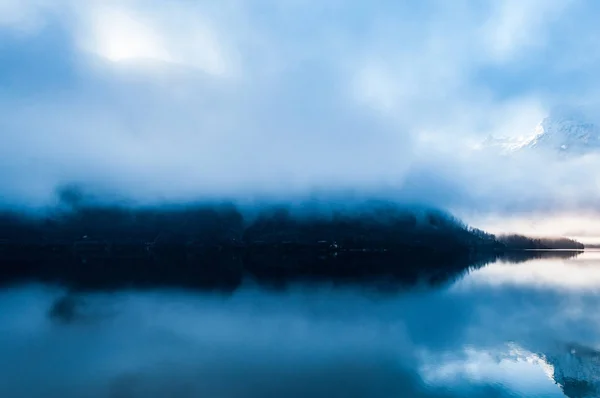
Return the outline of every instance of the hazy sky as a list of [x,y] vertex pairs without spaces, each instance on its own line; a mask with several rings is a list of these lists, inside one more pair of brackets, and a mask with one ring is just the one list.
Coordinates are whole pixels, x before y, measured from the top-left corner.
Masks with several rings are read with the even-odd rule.
[[296,195],[316,190],[351,189],[361,192],[378,192],[442,206],[462,214],[494,217],[508,214],[593,212],[600,195],[596,157],[559,162],[544,156],[514,160],[473,152],[472,147],[490,134],[517,136],[531,134],[537,123],[557,107],[579,107],[593,119],[600,99],[600,47],[599,4],[592,0],[416,0],[412,1],[204,0],[0,0],[0,198],[3,205],[39,205],[53,202],[58,185],[77,183],[102,193],[148,201],[187,201],[209,196]]

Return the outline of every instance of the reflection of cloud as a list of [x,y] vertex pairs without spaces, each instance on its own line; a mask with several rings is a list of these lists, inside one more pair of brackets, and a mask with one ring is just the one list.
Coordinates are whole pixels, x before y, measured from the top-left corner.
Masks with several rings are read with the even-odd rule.
[[522,396],[549,394],[555,393],[558,397],[556,389],[552,384],[548,383],[548,379],[552,374],[552,369],[539,356],[521,349],[506,346],[498,348],[498,352],[487,350],[479,350],[467,347],[463,352],[456,352],[440,357],[440,353],[430,353],[429,358],[425,358],[421,371],[426,382],[442,386],[455,383],[459,380],[467,380],[473,382],[485,382],[507,386],[512,391]]
[[[558,288],[553,284],[502,283],[491,285],[478,279],[483,270],[473,272],[453,287],[434,290],[417,289],[399,294],[379,295],[350,288],[338,289],[322,286],[295,286],[282,292],[266,292],[250,286],[227,295],[210,295],[179,291],[135,291],[80,295],[86,302],[72,323],[55,323],[47,312],[62,295],[60,291],[33,286],[0,291],[0,369],[5,377],[0,385],[0,396],[43,397],[49,390],[67,398],[65,384],[75,397],[88,390],[93,398],[109,396],[111,392],[141,396],[205,393],[232,396],[282,395],[292,385],[301,394],[316,396],[389,396],[389,392],[416,397],[510,396],[510,392],[527,396],[561,394],[560,389],[543,374],[548,370],[538,359],[556,353],[557,343],[573,342],[590,347],[598,347],[600,297],[591,289]],[[579,265],[577,261],[546,260],[530,264],[544,267],[563,266],[569,272],[595,272],[589,267]],[[36,375],[36,384],[29,383],[32,373]]]
[[483,380],[508,386],[521,396],[560,396],[554,385],[547,382],[549,378],[559,385],[567,397],[597,397],[600,392],[600,365],[598,352],[582,347],[557,344],[553,347],[549,347],[545,352],[537,354],[528,351],[514,344],[509,344],[508,347],[499,347],[498,352],[468,348],[462,353],[456,353],[440,361],[439,355],[432,355],[421,369],[426,382],[442,385],[449,383],[461,378],[477,381]]
[[597,265],[598,253],[586,252],[579,256],[561,261],[543,260],[536,260],[516,265],[497,263],[473,272],[465,283],[492,285],[521,285],[529,287],[550,287],[560,289],[583,289],[595,291],[600,291],[600,269]]
[[597,397],[600,393],[600,352],[582,346],[570,344],[560,346],[553,352],[549,352],[545,353],[544,357],[554,368],[552,377],[561,387],[566,396],[572,398],[590,398]]
[[[407,396],[416,397],[462,397],[463,385],[449,391],[443,387],[424,385],[412,363],[413,356],[400,324],[377,321],[365,311],[348,313],[337,299],[349,298],[354,308],[380,306],[365,297],[357,297],[354,293],[312,292],[308,295],[298,292],[287,295],[275,295],[249,290],[231,298],[198,296],[187,293],[138,293],[86,296],[90,308],[104,307],[119,308],[115,317],[82,324],[57,325],[36,314],[21,314],[31,319],[29,328],[15,328],[15,317],[7,317],[3,323],[0,343],[3,353],[0,364],[6,382],[0,383],[0,393],[7,397],[27,396],[32,398],[46,396],[51,391],[63,397],[88,396],[94,398],[124,395],[129,397],[196,396],[258,397],[271,396],[306,397],[346,396],[367,397]],[[13,313],[50,303],[57,293],[44,293],[35,287],[14,290],[0,298],[0,307],[10,306]],[[493,391],[503,397],[502,388],[490,386],[483,380],[476,386],[463,386],[478,396]],[[36,383],[27,383],[32,374],[36,375]]]

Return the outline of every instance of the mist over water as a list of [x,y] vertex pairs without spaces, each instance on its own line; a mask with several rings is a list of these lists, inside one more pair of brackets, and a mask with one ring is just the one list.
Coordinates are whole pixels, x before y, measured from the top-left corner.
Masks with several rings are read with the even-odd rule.
[[[517,263],[500,261],[469,273],[455,282],[436,287],[412,286],[388,295],[362,288],[296,285],[281,291],[269,291],[248,284],[232,293],[204,293],[190,290],[156,289],[85,293],[41,284],[20,284],[0,290],[0,397],[276,397],[462,397],[466,396],[497,397],[521,396],[538,397],[586,396],[572,394],[572,388],[598,389],[598,357],[593,350],[600,348],[600,317],[597,311],[600,300],[600,255],[588,252],[575,257],[543,258]],[[568,382],[573,374],[584,379]]]

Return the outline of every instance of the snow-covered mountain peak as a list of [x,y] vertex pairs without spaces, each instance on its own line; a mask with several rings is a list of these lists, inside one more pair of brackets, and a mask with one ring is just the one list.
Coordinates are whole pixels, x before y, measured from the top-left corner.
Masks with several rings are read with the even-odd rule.
[[527,147],[535,137],[531,136],[509,137],[497,137],[489,135],[486,139],[479,147],[485,149],[492,149],[497,151],[502,154],[510,154],[520,150]]
[[600,128],[592,123],[571,118],[547,117],[536,126],[532,140],[527,146],[531,148],[542,148],[562,152],[566,151],[580,154],[592,151],[600,150]]
[[571,344],[565,346],[553,353],[545,355],[545,359],[549,365],[553,367],[553,378],[557,384],[561,387],[566,396],[572,398],[591,398],[600,396],[600,352],[590,348]]
[[488,149],[495,149],[504,154],[510,154],[526,150],[542,151],[566,154],[581,155],[596,151],[600,152],[600,127],[590,122],[586,121],[583,117],[566,114],[561,112],[545,118],[537,124],[529,136],[515,137],[489,137],[482,143],[482,147]]

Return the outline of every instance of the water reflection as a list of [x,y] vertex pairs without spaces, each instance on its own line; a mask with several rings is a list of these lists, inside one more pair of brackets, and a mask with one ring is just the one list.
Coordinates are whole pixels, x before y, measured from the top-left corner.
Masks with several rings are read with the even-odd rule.
[[254,283],[269,289],[286,289],[293,284],[333,284],[346,286],[350,285],[394,290],[417,285],[438,285],[461,278],[464,273],[494,261],[499,257],[497,253],[455,253],[424,251],[410,251],[398,253],[384,252],[323,252],[319,250],[292,252],[277,250],[224,251],[208,249],[196,251],[176,251],[158,255],[153,254],[119,255],[56,253],[49,253],[15,251],[0,258],[3,265],[0,269],[0,284],[10,285],[18,282],[34,280],[57,284],[82,291],[128,288],[161,288],[165,287],[186,288],[231,292],[250,283]]
[[561,250],[528,250],[524,251],[518,250],[520,251],[510,251],[503,253],[500,259],[502,262],[506,262],[516,264],[518,263],[529,262],[533,260],[544,259],[549,259],[551,260],[562,259],[566,260],[578,257],[583,253],[581,251]]
[[291,283],[286,289],[274,290],[244,283],[225,294],[180,289],[170,286],[140,289],[82,290],[37,283],[15,284],[0,290],[0,397],[216,397],[506,397],[599,397],[600,297],[600,253],[587,252],[579,255],[548,254],[514,264],[507,256],[485,266],[468,264],[449,273],[444,283],[428,288],[407,286],[390,294],[374,294],[368,289],[355,284],[346,285]]
[[600,252],[587,252],[583,253],[559,252],[548,252],[533,261],[516,260],[517,267],[513,258],[501,258],[496,262],[482,269],[470,278],[463,281],[464,283],[520,285],[531,287],[536,286],[560,289],[584,289],[600,291]]

